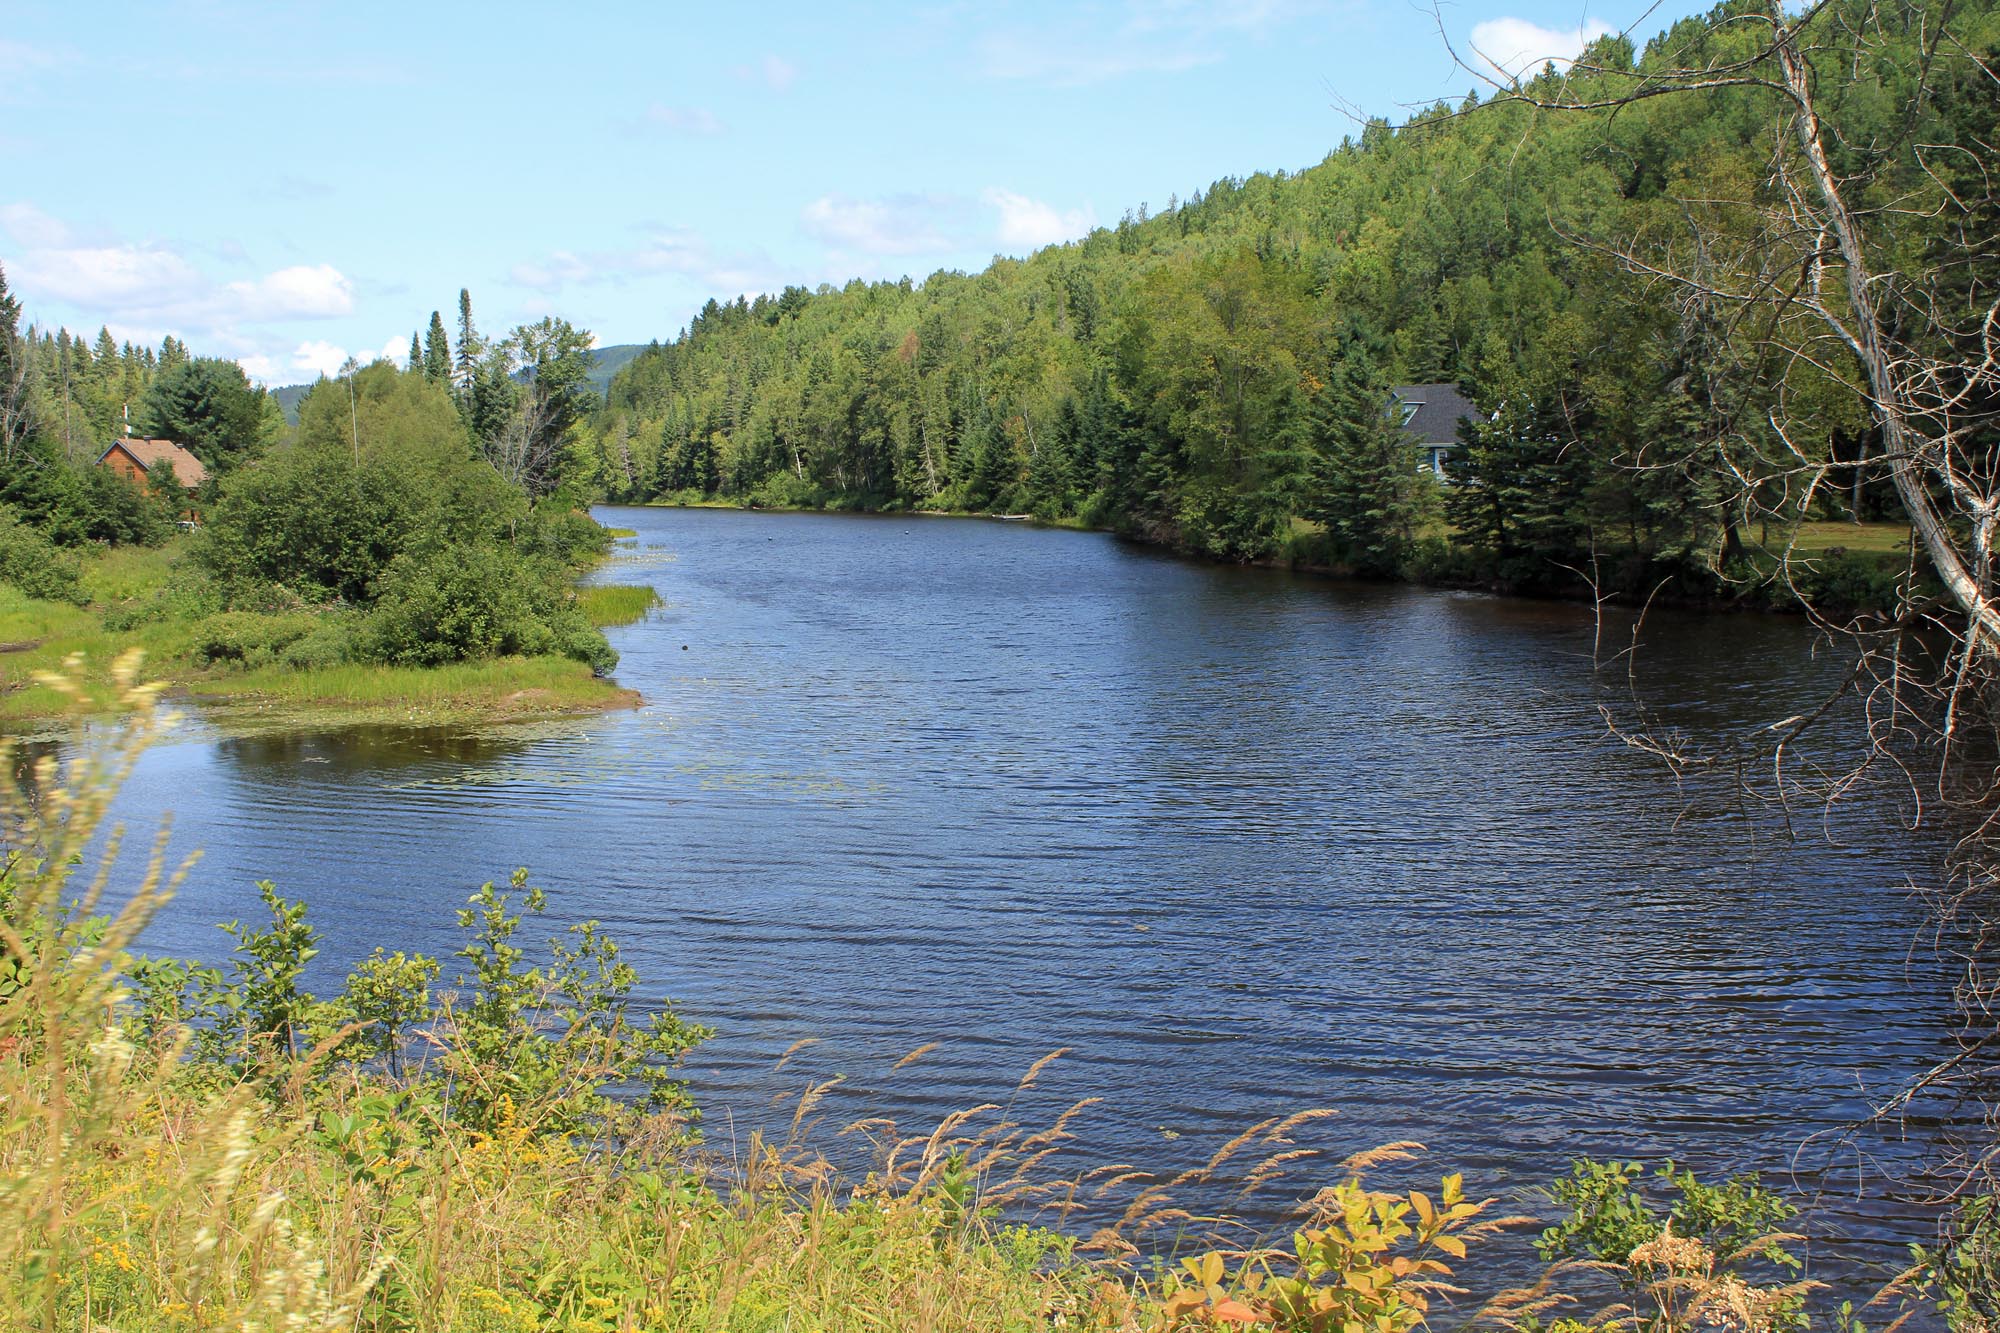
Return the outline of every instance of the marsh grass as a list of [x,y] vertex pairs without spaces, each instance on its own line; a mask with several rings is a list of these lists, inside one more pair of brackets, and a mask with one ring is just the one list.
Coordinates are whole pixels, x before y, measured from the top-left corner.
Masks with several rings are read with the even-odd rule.
[[629,625],[643,619],[650,610],[659,605],[661,600],[655,590],[646,586],[611,584],[592,584],[577,589],[579,603],[592,624],[600,628]]
[[[92,600],[87,608],[29,598],[10,585],[0,584],[0,721],[19,722],[59,717],[115,693],[104,665],[133,649],[140,650],[171,691],[196,698],[313,718],[329,713],[356,722],[399,721],[442,723],[586,713],[632,705],[636,695],[592,674],[588,666],[565,657],[501,658],[422,668],[349,663],[309,669],[273,668],[244,670],[240,665],[203,663],[196,653],[196,626],[183,615],[157,613],[157,604],[173,586],[185,538],[161,548],[123,547],[99,550],[84,563],[83,583]],[[579,589],[586,611],[597,624],[624,624],[639,619],[656,599],[649,588]],[[80,654],[95,692],[78,699],[47,687],[38,676],[63,671],[65,661]],[[148,614],[117,619],[134,608],[148,608]]]
[[594,676],[587,664],[559,657],[513,657],[422,667],[352,664],[302,670],[273,667],[226,674],[213,674],[188,682],[185,688],[196,699],[266,708],[301,715],[321,710],[337,713],[344,722],[407,720],[436,723],[506,716],[531,716],[579,712],[628,704],[633,696]]

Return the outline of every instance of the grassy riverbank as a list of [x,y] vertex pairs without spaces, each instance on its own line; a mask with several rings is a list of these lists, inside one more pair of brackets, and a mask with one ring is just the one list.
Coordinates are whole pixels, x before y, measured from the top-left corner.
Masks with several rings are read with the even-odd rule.
[[[99,673],[123,651],[144,649],[149,671],[179,696],[269,718],[296,716],[306,722],[330,715],[357,722],[463,723],[494,719],[581,714],[634,705],[636,694],[592,673],[590,665],[566,656],[514,656],[422,666],[350,662],[304,665],[256,662],[256,652],[224,657],[217,652],[215,621],[195,600],[180,596],[189,539],[183,537],[157,548],[123,547],[100,550],[82,560],[83,605],[31,598],[10,584],[0,583],[0,721],[21,722],[62,716],[76,706],[68,697],[36,681],[37,674],[60,670],[74,654]],[[658,601],[651,589],[603,585],[577,589],[577,604],[593,625],[631,624]],[[237,639],[252,642],[312,625],[314,614],[330,622],[343,612],[256,615],[230,626]]]

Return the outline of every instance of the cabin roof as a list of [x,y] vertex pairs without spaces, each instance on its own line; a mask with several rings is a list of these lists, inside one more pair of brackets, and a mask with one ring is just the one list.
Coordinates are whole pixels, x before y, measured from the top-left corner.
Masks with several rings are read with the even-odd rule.
[[1395,385],[1391,391],[1393,397],[1406,408],[1415,408],[1403,426],[1415,443],[1427,446],[1454,445],[1458,443],[1458,426],[1461,420],[1478,418],[1477,409],[1461,395],[1454,384]]
[[178,444],[165,439],[118,438],[99,457],[99,464],[115,450],[122,450],[150,475],[162,462],[183,487],[191,489],[200,485],[207,477],[206,469],[199,459]]

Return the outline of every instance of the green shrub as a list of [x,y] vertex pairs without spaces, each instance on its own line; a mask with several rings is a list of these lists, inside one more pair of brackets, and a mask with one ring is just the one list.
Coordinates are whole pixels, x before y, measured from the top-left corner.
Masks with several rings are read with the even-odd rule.
[[1642,1163],[1579,1159],[1546,1193],[1566,1214],[1535,1243],[1544,1261],[1584,1260],[1614,1274],[1631,1297],[1661,1303],[1663,1310],[1726,1292],[1733,1282],[1757,1291],[1768,1329],[1801,1331],[1806,1325],[1803,1289],[1791,1284],[1803,1264],[1785,1245],[1796,1238],[1784,1229],[1799,1210],[1751,1174],[1712,1186],[1669,1159],[1648,1176]]
[[456,410],[442,388],[378,365],[357,374],[352,404],[345,393],[303,410],[297,441],[227,475],[195,549],[195,557],[220,577],[284,585],[314,599],[364,604],[376,596],[376,582],[398,556],[430,554],[449,545],[502,541],[519,525],[531,525],[524,498],[487,463],[469,454]]
[[485,546],[454,546],[424,558],[400,557],[386,572],[363,638],[363,653],[371,659],[401,665],[430,665],[511,655],[561,655],[589,663],[600,675],[616,666],[616,655],[564,588],[559,575],[523,563],[514,553]]
[[757,508],[814,510],[824,507],[827,497],[822,488],[791,473],[780,472],[764,480],[744,498],[748,507]]
[[610,550],[612,533],[579,509],[546,501],[530,512],[515,528],[512,545],[522,557],[550,560],[573,569],[586,568]]
[[283,665],[298,670],[319,669],[342,665],[356,659],[357,652],[353,630],[356,618],[350,613],[341,615],[321,614],[310,632],[285,646],[281,654]]
[[385,572],[366,633],[366,650],[375,660],[404,665],[428,665],[514,654],[533,655],[553,650],[552,636],[535,614],[536,582],[516,561],[490,548],[463,545],[450,547],[428,558],[400,558]]
[[1899,603],[1898,590],[1909,564],[1901,553],[1858,552],[1833,546],[1810,560],[1794,561],[1793,581],[1804,600],[1823,613],[1841,615],[1893,611]]
[[60,550],[43,534],[21,522],[10,510],[0,506],[0,579],[13,584],[30,597],[82,606],[88,604],[89,598],[82,584],[81,563],[77,556]]
[[320,629],[320,617],[310,612],[297,611],[281,614],[262,614],[246,611],[224,611],[204,618],[194,626],[190,650],[202,664],[235,663],[251,669],[286,662],[288,651]]
[[1935,1247],[1912,1246],[1917,1291],[1932,1299],[1952,1333],[1975,1333],[2000,1327],[2000,1195],[1986,1194],[1963,1199],[1943,1223],[1941,1243]]

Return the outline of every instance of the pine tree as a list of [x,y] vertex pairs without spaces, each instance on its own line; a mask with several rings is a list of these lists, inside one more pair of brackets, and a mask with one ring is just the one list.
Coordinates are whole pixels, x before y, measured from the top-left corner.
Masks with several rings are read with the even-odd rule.
[[407,362],[406,369],[409,373],[416,374],[421,373],[424,369],[423,353],[418,334],[413,331]]

